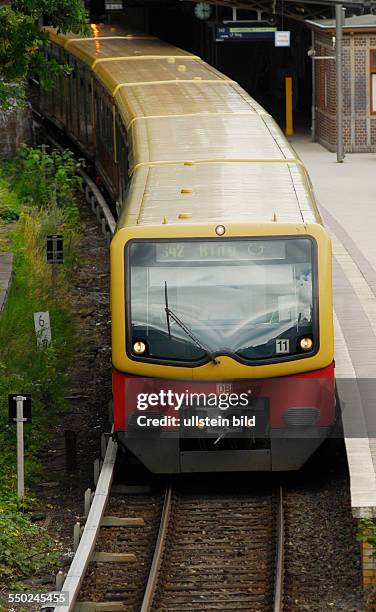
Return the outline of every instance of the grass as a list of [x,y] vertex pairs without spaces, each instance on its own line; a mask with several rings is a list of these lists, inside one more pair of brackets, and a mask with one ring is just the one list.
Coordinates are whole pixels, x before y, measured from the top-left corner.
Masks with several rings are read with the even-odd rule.
[[[50,156],[38,150],[23,148],[16,161],[0,163],[0,248],[5,248],[10,243],[14,256],[14,270],[12,286],[0,322],[0,589],[20,587],[23,578],[42,569],[46,570],[55,564],[61,553],[59,545],[42,528],[31,522],[32,501],[26,496],[22,513],[16,498],[16,449],[15,425],[8,423],[8,394],[31,393],[33,400],[32,424],[25,426],[25,464],[26,486],[30,485],[43,475],[44,468],[38,459],[38,454],[46,444],[59,415],[67,409],[65,398],[69,387],[67,363],[73,358],[76,342],[74,319],[70,307],[69,286],[74,268],[79,213],[72,196],[77,185],[71,175],[76,171],[69,156],[63,159]],[[46,234],[64,234],[65,263],[58,267],[56,284],[52,283],[51,265],[45,262],[45,246]],[[50,346],[43,349],[38,349],[34,328],[34,312],[49,310],[53,337]],[[58,201],[57,192],[64,194],[64,202]],[[64,183],[64,172],[69,184]],[[38,199],[43,194],[42,206]],[[54,183],[54,172],[58,175]]]

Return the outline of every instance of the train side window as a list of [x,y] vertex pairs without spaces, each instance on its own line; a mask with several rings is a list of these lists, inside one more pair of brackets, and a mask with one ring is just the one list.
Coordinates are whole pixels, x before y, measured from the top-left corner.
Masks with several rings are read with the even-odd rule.
[[112,155],[113,151],[113,133],[112,110],[112,106],[109,105],[107,100],[106,109],[106,141],[107,149]]
[[[61,121],[62,119],[62,76],[59,74],[57,77],[53,87],[52,93],[53,97],[53,113],[55,117]],[[51,43],[51,56],[56,63],[61,64],[61,48],[57,44]]]
[[113,129],[112,100],[98,81],[94,81],[95,91],[95,124],[96,146],[96,151],[99,161],[107,175],[112,185],[116,186],[116,178],[114,175],[114,154]]
[[97,85],[96,89],[95,98],[96,102],[95,106],[96,110],[96,129],[98,142],[98,146],[100,149],[104,149],[106,144],[106,120],[105,111],[104,92],[101,86]]
[[75,94],[74,119],[74,132],[79,139],[80,132],[80,98],[79,83],[79,79],[80,67],[78,62],[75,58],[74,62],[74,66],[73,77],[74,81],[73,85]]
[[[63,123],[67,126],[68,120],[69,96],[68,92],[69,84],[68,86],[69,76],[65,74],[61,76],[61,86],[62,94],[61,98],[62,118]],[[61,48],[61,60],[64,65],[69,65],[68,57],[65,51]]]
[[127,140],[124,126],[117,116],[116,125],[116,132],[117,154],[117,159],[119,170],[119,189],[120,193],[119,195],[120,203],[123,204],[125,200],[128,184],[128,174],[129,170],[128,155],[128,151]]
[[67,116],[68,114],[68,119],[67,123],[69,131],[73,131],[73,116],[75,100],[75,83],[73,79],[74,63],[73,57],[69,54],[67,57],[67,62],[71,69],[69,76],[67,78],[68,100],[68,109]]
[[85,143],[87,142],[87,114],[88,112],[86,83],[85,82],[87,77],[86,72],[86,66],[82,63],[78,63],[77,85],[78,95],[78,108],[79,112],[78,117],[78,121],[79,135],[82,142]]
[[92,126],[92,98],[91,77],[90,72],[87,66],[85,64],[84,69],[84,85],[85,107],[85,133],[86,141],[88,145],[91,140]]

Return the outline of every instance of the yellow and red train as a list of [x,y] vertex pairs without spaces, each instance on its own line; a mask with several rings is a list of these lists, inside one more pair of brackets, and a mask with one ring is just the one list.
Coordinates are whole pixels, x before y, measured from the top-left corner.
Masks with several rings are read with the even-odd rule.
[[152,471],[160,473],[298,469],[316,449],[335,422],[331,258],[331,243],[319,214],[306,170],[270,115],[237,84],[194,55],[149,36],[110,26],[93,25],[90,38],[58,34],[51,29],[47,54],[72,66],[70,77],[62,77],[52,93],[42,95],[41,110],[73,139],[95,164],[112,197],[119,202],[120,213],[111,247],[111,294],[114,422],[117,439]]

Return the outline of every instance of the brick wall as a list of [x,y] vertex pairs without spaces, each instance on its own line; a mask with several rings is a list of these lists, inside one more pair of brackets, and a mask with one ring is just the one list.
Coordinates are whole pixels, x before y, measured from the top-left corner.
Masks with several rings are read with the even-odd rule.
[[31,111],[27,108],[25,109],[18,109],[5,112],[0,112],[0,158],[8,158],[14,156],[17,148],[23,143],[31,144],[32,140],[32,120]]
[[[376,152],[376,116],[371,115],[370,108],[370,49],[376,49],[376,33],[364,32],[351,33],[344,31],[343,44],[344,119],[344,146],[346,152]],[[316,140],[331,151],[335,151],[337,134],[336,117],[336,60],[315,60],[316,78]],[[317,56],[331,56],[335,55],[332,39],[334,32],[315,30],[315,48]]]

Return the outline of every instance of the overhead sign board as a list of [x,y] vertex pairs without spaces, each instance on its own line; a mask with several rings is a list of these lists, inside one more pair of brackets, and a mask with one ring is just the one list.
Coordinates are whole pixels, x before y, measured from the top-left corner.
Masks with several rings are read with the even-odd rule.
[[123,4],[122,0],[115,0],[109,1],[105,0],[105,10],[107,11],[118,10],[122,10],[123,8]]
[[239,41],[262,40],[273,40],[277,28],[273,26],[257,26],[253,27],[217,26],[216,31],[216,41]]
[[290,47],[291,32],[289,31],[276,31],[275,34],[275,47]]

